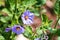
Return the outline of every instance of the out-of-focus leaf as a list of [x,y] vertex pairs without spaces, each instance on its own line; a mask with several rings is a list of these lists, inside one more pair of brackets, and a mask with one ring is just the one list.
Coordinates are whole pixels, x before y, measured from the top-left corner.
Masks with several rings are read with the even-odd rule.
[[57,0],[54,7],[56,14],[60,14],[59,11],[60,10],[59,7],[59,0]]
[[33,15],[39,16],[40,14],[38,10],[38,8],[32,8],[34,7],[30,8],[31,12],[35,14]]
[[10,1],[7,0],[8,3],[9,1],[10,6],[13,6],[15,4],[15,0],[8,0]]
[[0,20],[1,21],[4,23],[6,23],[10,20],[12,20],[11,17],[1,17]]
[[45,14],[42,14],[42,21],[45,22],[49,19],[48,18]]
[[28,26],[24,28],[30,33],[32,33],[32,31],[31,27]]
[[13,11],[15,10],[15,5],[11,5],[13,6],[10,6],[10,10]]
[[46,3],[46,0],[37,0],[37,2],[36,6],[40,6]]
[[60,40],[60,36],[59,35],[58,40]]
[[57,29],[50,29],[51,34],[52,33],[56,33]]
[[36,0],[25,0],[22,2],[23,6],[28,7],[30,7],[36,3]]
[[5,6],[5,0],[0,0],[0,6]]
[[9,1],[11,9],[14,10],[15,6],[15,1],[13,0],[11,0]]
[[0,40],[5,40],[5,39],[1,34],[0,36]]
[[26,28],[25,26],[25,30],[24,35],[29,38],[31,38],[33,34],[32,35],[32,31],[31,28],[27,26]]
[[8,14],[8,16],[12,17],[12,13],[11,13],[5,8],[1,11],[4,12],[7,14]]
[[24,36],[26,36],[28,38],[32,37],[32,36],[29,32],[25,31]]
[[58,22],[60,26],[60,19]]
[[37,31],[36,31],[39,36],[43,33],[41,29],[38,28]]
[[33,9],[31,8],[36,2],[36,0],[25,0],[21,2],[19,3],[21,4],[17,4],[18,11],[24,12],[26,9]]
[[1,17],[0,21],[2,21],[4,23],[8,22],[6,21],[8,20],[4,20],[6,19]]

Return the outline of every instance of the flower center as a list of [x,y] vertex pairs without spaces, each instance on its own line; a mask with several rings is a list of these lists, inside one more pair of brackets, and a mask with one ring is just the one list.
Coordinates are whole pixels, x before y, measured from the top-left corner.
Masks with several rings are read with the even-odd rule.
[[16,27],[16,30],[19,31],[20,29],[20,27]]
[[26,21],[28,18],[28,16],[23,17],[25,18]]

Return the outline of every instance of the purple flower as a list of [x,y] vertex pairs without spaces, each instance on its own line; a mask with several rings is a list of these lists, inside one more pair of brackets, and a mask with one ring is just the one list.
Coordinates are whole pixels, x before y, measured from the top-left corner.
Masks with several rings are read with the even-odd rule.
[[15,25],[11,28],[7,28],[6,27],[5,32],[10,32],[8,31],[13,30],[11,31],[17,34],[25,33],[24,32],[24,28],[22,26],[18,25]]
[[24,32],[24,28],[19,25],[14,25],[12,28],[12,32],[17,33],[15,34],[20,34]]
[[32,13],[28,10],[23,13],[21,18],[22,18],[23,23],[29,25],[27,24],[32,24],[33,22],[34,14]]
[[12,28],[7,28],[6,27],[5,32],[9,32],[11,29]]

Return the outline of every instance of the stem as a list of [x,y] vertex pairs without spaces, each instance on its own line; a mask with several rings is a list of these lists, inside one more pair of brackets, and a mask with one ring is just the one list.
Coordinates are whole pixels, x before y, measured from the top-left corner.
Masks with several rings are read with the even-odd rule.
[[[58,19],[56,23],[54,28],[56,28],[57,25],[60,18],[60,14],[57,14],[58,15]],[[55,4],[57,1],[58,0],[56,0]],[[59,9],[58,12],[59,13]]]
[[56,28],[57,25],[60,17],[58,15],[58,18],[54,28]]
[[15,35],[12,31],[11,33],[11,38],[10,36],[11,40],[14,40]]
[[17,17],[16,22],[17,20],[17,24],[19,24],[18,19]]
[[[15,16],[17,16],[16,13],[17,15],[17,2],[19,1],[15,0],[15,14],[16,12]],[[16,23],[19,24],[18,19],[18,17],[16,19]]]
[[15,13],[17,13],[17,0],[15,0]]

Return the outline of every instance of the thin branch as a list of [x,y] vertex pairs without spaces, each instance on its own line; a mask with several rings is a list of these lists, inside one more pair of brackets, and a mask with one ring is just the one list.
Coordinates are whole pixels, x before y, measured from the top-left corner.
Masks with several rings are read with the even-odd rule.
[[15,13],[17,13],[17,0],[15,0]]
[[60,18],[59,15],[54,28],[56,28],[57,25]]

